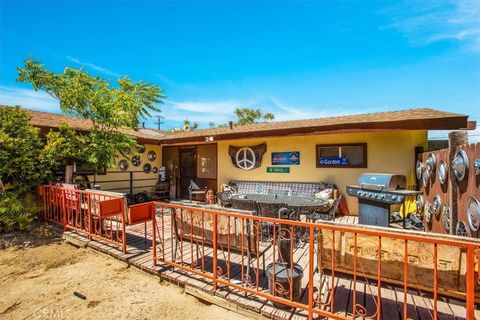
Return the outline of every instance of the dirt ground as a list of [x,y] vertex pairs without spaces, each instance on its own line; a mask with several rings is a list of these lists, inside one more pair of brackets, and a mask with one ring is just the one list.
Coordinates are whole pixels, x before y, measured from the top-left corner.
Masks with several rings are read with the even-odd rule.
[[[164,282],[160,283],[158,278],[127,267],[124,263],[86,249],[76,248],[64,242],[45,228],[38,228],[28,234],[9,238],[0,238],[0,319],[180,319],[184,320],[199,319],[246,319],[245,317],[213,305],[207,305],[188,295],[184,294],[181,288]],[[74,291],[80,293],[87,298],[82,299],[74,295]]]

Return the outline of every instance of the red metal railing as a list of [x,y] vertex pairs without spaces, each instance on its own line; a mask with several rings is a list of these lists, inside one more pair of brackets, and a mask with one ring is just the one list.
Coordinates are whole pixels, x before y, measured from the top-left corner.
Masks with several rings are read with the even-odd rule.
[[122,248],[122,252],[126,253],[126,229],[125,231],[126,219],[125,200],[122,195],[113,193],[91,190],[81,190],[77,189],[72,185],[52,185],[42,185],[39,190],[43,207],[43,219],[47,221],[62,225],[65,230],[72,230],[87,235],[89,239],[97,238]]
[[[420,291],[421,298],[428,296],[430,317],[437,319],[442,311],[438,309],[440,295],[454,294],[464,302],[466,319],[474,319],[475,304],[480,298],[477,288],[480,274],[476,275],[475,269],[480,253],[480,242],[457,237],[428,235],[416,232],[330,223],[317,224],[255,216],[245,212],[234,212],[155,202],[157,215],[152,215],[153,253],[154,264],[160,262],[188,272],[210,281],[214,291],[225,287],[270,300],[278,305],[296,308],[305,311],[310,319],[315,315],[336,319],[367,318],[382,319],[382,288],[387,284],[403,288],[402,318],[410,318],[408,297],[412,289]],[[351,273],[353,280],[353,302],[349,305],[347,315],[338,315],[340,301],[335,298],[336,283],[340,274]],[[445,254],[453,254],[459,265],[449,265]],[[362,292],[370,294],[368,298],[357,298],[358,286],[364,288]],[[298,280],[298,266],[303,267],[303,277]],[[298,292],[298,281],[300,281],[300,296]],[[455,278],[449,283],[452,274]]]

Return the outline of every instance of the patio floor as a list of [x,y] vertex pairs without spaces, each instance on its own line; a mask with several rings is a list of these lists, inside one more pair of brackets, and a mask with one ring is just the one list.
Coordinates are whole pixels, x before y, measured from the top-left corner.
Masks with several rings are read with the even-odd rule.
[[[151,237],[151,226],[148,222],[147,229],[147,241],[145,242],[143,224],[136,225],[127,227],[127,254],[123,254],[120,250],[100,241],[89,241],[87,237],[70,231],[65,232],[66,238],[83,244],[135,266],[145,271],[158,276],[162,279],[206,293],[212,293],[213,286],[209,280],[178,270],[173,270],[170,266],[158,264],[154,268],[152,260]],[[361,281],[357,278],[356,293],[353,289],[353,280],[351,276],[335,272],[334,312],[340,315],[347,316],[352,314],[353,295],[356,294],[356,302],[366,307],[367,315],[374,315],[376,308],[375,300],[378,288],[367,281]],[[237,308],[252,310],[272,319],[307,319],[307,313],[301,310],[283,310],[276,307],[268,300],[244,293],[234,289],[220,287],[214,295],[224,299]],[[403,319],[403,288],[382,283],[381,293],[382,319]],[[415,290],[411,290],[408,295],[407,319],[433,319],[433,301],[428,294],[423,294]],[[465,319],[465,303],[441,296],[438,302],[438,319]],[[308,243],[295,249],[294,261],[302,266],[304,270],[308,270]],[[336,219],[338,223],[357,224],[357,216],[343,216]],[[307,295],[308,277],[304,276],[302,286],[302,298],[306,303]],[[271,261],[272,249],[267,249],[264,254],[267,265]],[[235,279],[240,272],[239,268],[231,267],[231,278]],[[261,286],[267,290],[268,284],[267,277],[262,277]],[[241,255],[232,253],[231,261],[240,260]],[[184,250],[185,257],[190,255],[190,247],[186,246]],[[211,258],[212,250],[205,249],[205,255]],[[323,280],[332,283],[326,270],[327,275]],[[476,318],[480,319],[480,314],[477,309]],[[318,272],[314,276],[318,281]],[[166,252],[172,248],[165,248]],[[170,244],[170,240],[164,243]],[[328,300],[328,296],[323,297]]]

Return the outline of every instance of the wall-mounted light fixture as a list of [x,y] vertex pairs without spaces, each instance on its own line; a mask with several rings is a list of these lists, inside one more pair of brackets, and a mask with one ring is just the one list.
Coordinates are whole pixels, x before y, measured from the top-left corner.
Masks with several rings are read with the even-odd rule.
[[214,139],[214,137],[212,136],[206,136],[205,138],[205,142],[212,142]]

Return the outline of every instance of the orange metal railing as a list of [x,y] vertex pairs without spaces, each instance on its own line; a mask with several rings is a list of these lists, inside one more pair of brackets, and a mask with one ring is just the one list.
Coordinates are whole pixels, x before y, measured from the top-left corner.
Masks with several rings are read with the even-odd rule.
[[[152,214],[153,254],[154,265],[158,262],[186,271],[210,281],[214,291],[226,287],[270,300],[278,305],[296,308],[305,311],[310,319],[317,315],[335,319],[367,318],[382,319],[381,287],[391,283],[403,286],[403,319],[410,318],[408,301],[409,289],[422,287],[421,297],[430,295],[432,303],[430,312],[433,319],[437,319],[441,313],[438,309],[439,296],[445,293],[449,288],[441,288],[448,285],[439,274],[447,271],[440,270],[439,256],[445,253],[438,248],[453,248],[459,252],[458,258],[462,266],[457,273],[460,292],[458,296],[464,302],[466,319],[474,319],[475,302],[480,298],[476,287],[478,280],[475,270],[480,250],[480,242],[458,237],[427,235],[422,233],[333,223],[311,223],[262,217],[243,212],[233,212],[174,204],[155,202],[157,215]],[[337,314],[335,291],[336,268],[339,263],[338,242],[346,240],[339,235],[347,235],[351,237],[353,249],[351,255],[341,258],[351,262],[353,282],[353,302],[347,316]],[[432,283],[420,286],[415,282],[420,269],[415,263],[418,246],[432,249],[431,255]],[[401,255],[395,264],[400,265],[401,277],[390,281],[386,275],[390,270],[381,266],[388,263],[388,269],[392,269],[392,261],[385,261],[386,245],[395,240],[396,250]],[[281,241],[287,241],[291,259],[287,259],[286,273],[289,277],[288,281],[276,279],[275,261],[286,257],[279,246]],[[305,268],[301,288],[305,295],[299,298],[295,292],[295,262],[303,259]],[[357,289],[360,284],[368,287],[374,301],[367,306],[363,299],[357,299]],[[372,242],[374,262],[365,260],[366,242]],[[273,269],[270,273],[270,278],[265,277],[265,256],[268,252],[267,262],[273,263]],[[262,251],[261,245],[267,242],[263,238],[265,232],[269,232],[271,247]],[[328,300],[322,301],[322,290],[327,291]],[[321,282],[326,283],[327,288],[320,286]],[[375,271],[368,275],[367,268]],[[344,267],[340,272],[345,273]]]
[[126,232],[125,228],[126,216],[125,199],[122,195],[92,190],[80,190],[71,185],[44,185],[39,188],[39,192],[43,208],[43,217],[45,221],[52,222],[63,226],[64,230],[72,230],[87,235],[89,239],[99,239],[110,243],[116,246],[121,247],[123,252],[126,253]]

